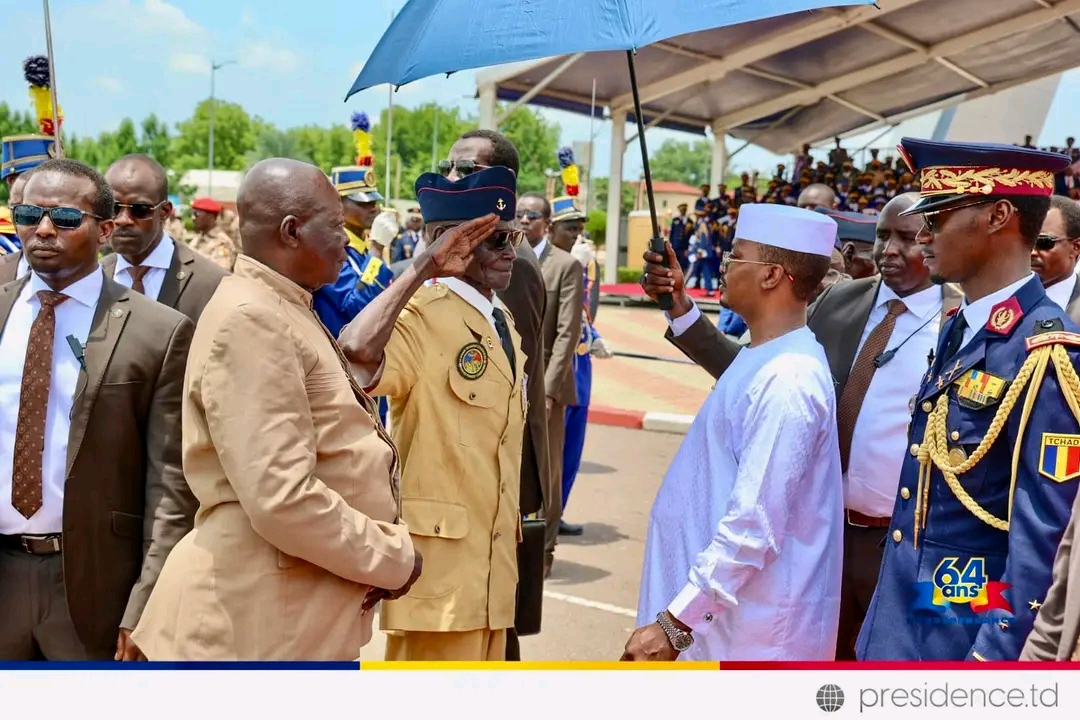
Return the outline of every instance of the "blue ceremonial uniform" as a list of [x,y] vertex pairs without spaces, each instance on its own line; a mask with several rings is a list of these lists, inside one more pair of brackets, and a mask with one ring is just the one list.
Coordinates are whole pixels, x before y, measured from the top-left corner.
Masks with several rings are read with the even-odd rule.
[[[1069,520],[1080,474],[1080,423],[1072,410],[1080,388],[1074,369],[1080,357],[1080,331],[1048,297],[1034,274],[1012,296],[994,306],[986,323],[950,358],[945,357],[956,316],[946,323],[933,361],[918,394],[912,398],[913,415],[909,429],[910,451],[904,461],[877,587],[856,643],[858,660],[961,660],[1016,661],[1050,584],[1055,553]],[[954,169],[958,163],[923,163],[923,200],[937,204],[964,198],[962,188],[943,200],[939,189],[964,175]],[[969,166],[987,167],[984,177],[992,178],[996,168],[982,156]],[[1006,193],[1016,187],[1017,172],[1006,174]],[[927,174],[936,178],[927,193]]]
[[[577,396],[577,403],[566,407],[565,424],[565,437],[563,453],[562,500],[564,511],[571,490],[580,468],[584,445],[591,392],[592,368],[592,359],[590,351],[593,342],[599,336],[592,324],[588,308],[584,308],[582,320],[582,333],[573,361],[573,367]],[[584,271],[585,279],[585,297],[589,296],[592,287],[596,281],[596,261],[591,259]]]
[[682,268],[685,272],[689,262],[687,255],[690,238],[693,232],[693,220],[688,217],[680,215],[673,218],[670,228],[669,240]]
[[369,303],[393,281],[393,273],[381,259],[358,251],[349,245],[346,249],[348,261],[344,264],[336,282],[319,289],[313,294],[313,305],[316,313],[333,336],[337,337],[342,329]]

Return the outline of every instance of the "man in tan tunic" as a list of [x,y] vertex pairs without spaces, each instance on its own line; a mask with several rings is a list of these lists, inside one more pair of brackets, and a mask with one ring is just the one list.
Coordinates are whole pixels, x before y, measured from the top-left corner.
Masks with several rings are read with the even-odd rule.
[[218,226],[218,218],[223,208],[220,203],[210,198],[197,198],[192,203],[192,221],[196,232],[188,236],[186,240],[192,249],[210,259],[227,271],[232,271],[239,249],[227,233]]
[[245,253],[203,310],[193,343],[183,393],[183,461],[187,480],[200,505],[194,528],[171,552],[133,637],[150,660],[353,660],[371,637],[374,603],[407,591],[421,571],[421,557],[399,517],[399,463],[397,450],[379,422],[376,405],[354,382],[334,341],[311,309],[311,291],[336,279],[346,244],[342,205],[332,186],[318,168],[292,160],[270,159],[251,168],[239,191],[239,208]]
[[514,625],[517,581],[517,545],[521,536],[520,465],[526,412],[524,354],[511,318],[494,293],[508,286],[521,232],[514,229],[515,175],[505,167],[491,167],[454,182],[434,173],[423,174],[415,183],[430,247],[385,291],[369,304],[341,333],[342,347],[362,381],[375,386],[373,393],[390,397],[391,425],[403,455],[402,514],[426,563],[424,575],[407,595],[383,606],[380,627],[388,633],[387,660],[464,661],[505,660],[507,629]]

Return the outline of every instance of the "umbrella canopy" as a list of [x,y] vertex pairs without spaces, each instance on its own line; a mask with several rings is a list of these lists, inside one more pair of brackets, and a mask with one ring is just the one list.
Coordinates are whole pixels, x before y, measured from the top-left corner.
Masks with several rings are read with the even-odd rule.
[[874,4],[872,0],[409,0],[396,16],[345,97],[380,84],[402,85],[433,75],[579,52],[633,50],[680,35],[826,7]]

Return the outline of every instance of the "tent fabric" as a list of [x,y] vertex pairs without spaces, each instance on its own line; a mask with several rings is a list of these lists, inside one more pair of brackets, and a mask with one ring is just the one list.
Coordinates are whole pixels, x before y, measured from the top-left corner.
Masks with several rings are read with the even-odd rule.
[[[639,50],[636,67],[644,97],[643,114],[647,123],[659,118],[658,126],[701,134],[717,120],[736,119],[734,124],[721,123],[727,133],[778,154],[794,152],[801,145],[891,122],[927,106],[979,96],[1080,66],[1080,0],[880,0],[881,10],[861,8],[820,10],[681,36]],[[533,98],[530,103],[588,114],[594,77],[597,106],[604,107],[631,91],[622,53],[598,52],[583,56]],[[676,90],[671,79],[712,62],[735,56],[757,46],[769,50],[775,43],[777,51],[725,74],[706,73],[699,83]],[[497,82],[497,97],[516,100],[545,78],[566,59],[565,55],[527,67]],[[859,13],[857,22],[801,44],[793,35],[830,14]],[[811,90],[825,82],[837,89],[826,96]],[[944,42],[943,61],[929,55]],[[662,96],[650,100],[648,88],[662,88]]]

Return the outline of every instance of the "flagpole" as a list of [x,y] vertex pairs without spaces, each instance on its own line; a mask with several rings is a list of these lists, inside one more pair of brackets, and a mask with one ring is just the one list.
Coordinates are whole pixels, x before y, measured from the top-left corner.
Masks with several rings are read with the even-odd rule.
[[[388,205],[391,201],[391,152],[392,148],[391,143],[393,124],[393,109],[394,97],[393,99],[394,87],[391,83],[388,90],[388,112],[386,142],[386,161],[385,165],[386,181],[386,188],[385,201]],[[396,15],[396,11],[391,11],[391,24]]]
[[43,0],[47,52],[50,80],[50,87],[52,110],[52,118],[56,147],[57,157],[63,157],[63,146],[59,118],[58,99],[52,37],[49,0]]

